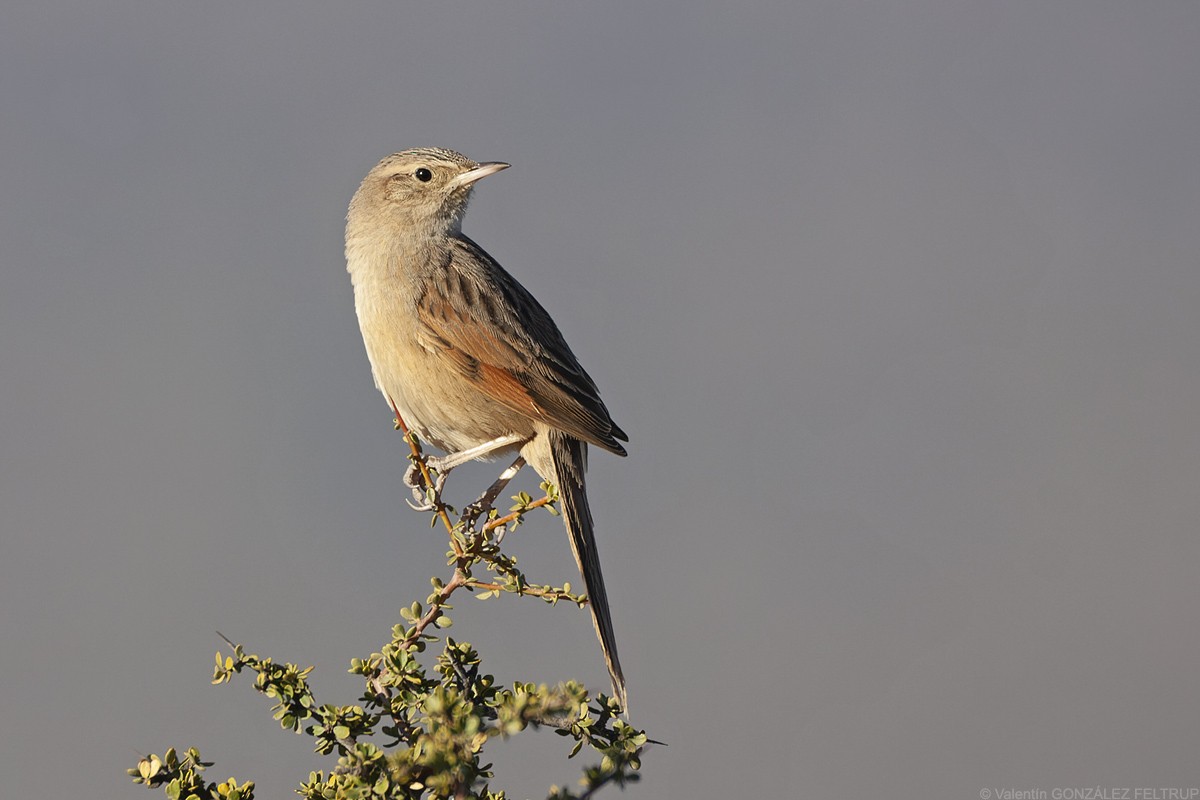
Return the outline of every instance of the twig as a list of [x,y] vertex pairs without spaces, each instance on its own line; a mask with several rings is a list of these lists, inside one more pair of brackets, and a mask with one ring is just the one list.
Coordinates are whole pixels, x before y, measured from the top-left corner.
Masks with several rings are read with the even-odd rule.
[[491,520],[483,526],[483,532],[489,532],[501,526],[514,521],[530,510],[545,506],[554,501],[553,498],[547,495],[505,516]]
[[[552,588],[543,588],[528,586],[521,586],[516,590],[516,594],[540,597],[552,597],[560,599],[566,599],[577,602],[570,593]],[[480,581],[471,577],[464,584],[472,589],[481,589],[491,591],[509,591],[508,587],[502,584]]]
[[445,584],[439,592],[435,600],[431,603],[429,608],[416,623],[412,631],[400,644],[400,648],[406,648],[417,641],[425,629],[442,615],[442,609],[452,593],[467,584],[469,580],[460,569],[456,569],[454,574],[449,583]]
[[376,697],[381,706],[385,707],[390,718],[396,726],[398,740],[411,744],[413,736],[415,732],[410,722],[402,715],[397,715],[392,707],[392,698],[391,691],[380,682],[380,670],[377,669],[374,675],[369,678],[369,684],[376,693]]
[[[410,431],[393,402],[392,406],[395,416],[396,427],[403,432],[405,441],[410,445],[414,462],[417,464],[427,491],[436,491],[434,482],[415,434]],[[460,546],[453,536],[454,527],[443,505],[437,497],[436,512],[450,535],[451,545],[457,557],[461,558],[463,554]]]

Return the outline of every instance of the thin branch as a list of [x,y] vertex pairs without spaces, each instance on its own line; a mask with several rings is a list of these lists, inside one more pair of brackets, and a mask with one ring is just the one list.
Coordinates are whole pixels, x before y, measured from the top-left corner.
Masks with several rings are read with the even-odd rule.
[[[545,589],[531,586],[521,586],[514,592],[521,595],[528,595],[538,597],[551,597],[576,602],[575,597],[568,592],[550,587]],[[472,578],[466,581],[465,585],[473,589],[481,589],[491,591],[500,591],[509,592],[513,591],[507,586],[502,584],[482,581]]]
[[415,733],[414,728],[405,716],[397,714],[392,706],[392,697],[390,689],[382,685],[380,678],[381,671],[377,668],[375,674],[369,678],[368,684],[375,691],[377,700],[387,711],[389,717],[395,725],[398,739],[410,744]]
[[619,770],[614,770],[603,779],[587,789],[583,794],[579,795],[579,800],[587,800],[606,785],[621,774]]
[[491,520],[483,526],[483,532],[489,532],[499,527],[512,522],[524,515],[528,511],[545,506],[553,502],[553,498],[547,495],[507,515]]
[[469,580],[461,570],[456,569],[454,574],[449,583],[445,584],[439,592],[436,598],[425,613],[416,623],[412,631],[400,644],[400,648],[407,648],[418,640],[426,628],[442,616],[442,609],[452,593],[467,584]]
[[[436,492],[435,484],[416,436],[407,426],[395,405],[393,405],[396,427],[403,432],[404,438],[411,448],[413,460],[417,464],[426,490]],[[463,556],[460,546],[453,536],[454,527],[439,497],[436,503],[436,512],[450,535],[450,539],[453,550],[459,559]]]

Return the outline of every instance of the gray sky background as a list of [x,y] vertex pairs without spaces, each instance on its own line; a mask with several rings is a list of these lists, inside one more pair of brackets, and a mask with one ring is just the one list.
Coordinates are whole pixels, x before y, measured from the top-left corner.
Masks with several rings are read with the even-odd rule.
[[[480,185],[464,228],[537,294],[559,323],[631,440],[629,458],[593,457],[590,486],[636,724],[671,746],[647,754],[644,779],[627,797],[975,798],[983,787],[1198,787],[1200,538],[1200,6],[1193,2],[940,2],[94,3],[69,1],[12,5],[0,21],[0,766],[6,797],[152,797],[123,774],[143,752],[193,744],[218,763],[211,777],[255,778],[262,797],[282,798],[319,763],[306,740],[281,732],[249,681],[208,686],[217,630],[273,658],[313,665],[320,700],[352,703],[362,685],[345,671],[350,656],[370,654],[443,566],[444,539],[402,503],[404,449],[363,355],[341,250],[344,209],[361,176],[387,152],[433,144],[515,166]],[[476,643],[500,679],[604,681],[603,663],[586,614],[509,599],[457,605],[455,634]],[[545,732],[494,747],[500,786],[533,798],[578,774],[562,740]],[[546,515],[509,541],[534,581],[578,580],[560,523]],[[456,473],[450,500],[465,501],[492,479],[495,464]]]

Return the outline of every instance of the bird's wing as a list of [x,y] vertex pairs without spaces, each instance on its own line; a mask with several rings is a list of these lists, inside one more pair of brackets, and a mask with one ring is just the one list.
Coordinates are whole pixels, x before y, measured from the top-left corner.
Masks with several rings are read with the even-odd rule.
[[618,440],[629,440],[612,420],[593,382],[580,365],[547,312],[514,278],[472,241],[455,238],[450,260],[436,278],[428,281],[416,307],[423,330],[422,344],[444,356],[447,365],[474,383],[479,390],[505,406],[617,454],[626,455]]

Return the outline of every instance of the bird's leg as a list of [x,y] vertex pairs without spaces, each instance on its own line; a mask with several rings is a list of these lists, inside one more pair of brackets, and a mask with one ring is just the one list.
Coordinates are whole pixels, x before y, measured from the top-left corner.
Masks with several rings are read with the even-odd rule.
[[512,479],[526,463],[524,457],[518,456],[510,466],[506,468],[491,486],[476,500],[467,507],[466,513],[472,525],[476,519],[488,512],[496,499]]
[[[482,444],[440,457],[428,457],[424,460],[428,468],[435,470],[438,474],[433,487],[435,497],[440,495],[449,472],[454,468],[468,461],[483,457],[493,452],[523,441],[525,437],[515,434],[509,434],[489,441]],[[418,463],[413,463],[405,473],[404,482],[412,489],[418,505],[408,504],[419,511],[429,511],[433,506],[428,502],[422,482]]]
[[453,468],[469,461],[486,456],[493,452],[524,441],[525,437],[515,434],[508,434],[476,446],[440,457],[432,457],[426,460],[428,465],[443,474],[448,473]]

